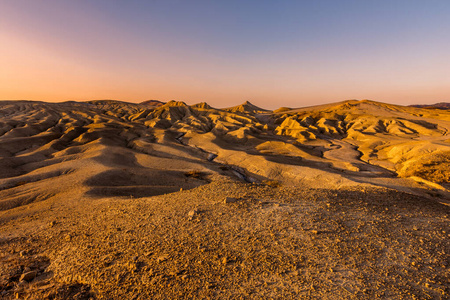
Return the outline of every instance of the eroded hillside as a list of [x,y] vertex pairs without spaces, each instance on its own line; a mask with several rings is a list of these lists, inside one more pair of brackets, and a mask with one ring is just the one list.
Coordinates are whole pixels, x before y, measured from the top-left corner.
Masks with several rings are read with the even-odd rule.
[[[216,174],[223,174],[251,182],[273,180],[294,185],[303,182],[313,183],[319,179],[327,186],[334,187],[363,183],[397,188],[411,192],[422,190],[426,193],[445,197],[449,182],[450,156],[450,112],[398,106],[368,101],[349,101],[329,105],[299,109],[284,109],[273,112],[259,108],[250,103],[227,109],[215,109],[205,103],[189,106],[182,102],[172,101],[160,106],[151,107],[147,105],[110,101],[51,103],[19,101],[1,103],[0,112],[1,176],[0,182],[1,210],[49,198],[61,192],[140,196],[158,194],[194,187],[207,182],[207,177]],[[192,171],[200,172],[202,176],[185,176],[182,183],[177,178]]]
[[54,103],[23,101],[0,101],[0,298],[5,299],[383,299],[445,299],[449,292],[449,145],[450,112],[390,105],[369,101],[350,101],[308,108],[267,111],[247,102],[233,108],[217,109],[203,103],[189,106],[182,102],[132,104],[116,101],[101,101]]

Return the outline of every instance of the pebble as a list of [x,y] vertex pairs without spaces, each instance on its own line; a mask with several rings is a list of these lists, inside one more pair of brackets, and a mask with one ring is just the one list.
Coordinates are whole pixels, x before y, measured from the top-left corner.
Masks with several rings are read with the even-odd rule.
[[25,273],[21,275],[20,279],[21,283],[23,281],[30,281],[36,277],[37,273],[36,271],[32,271]]
[[188,212],[188,216],[189,220],[192,220],[199,211],[197,209],[193,209],[195,210],[192,210]]
[[239,199],[231,197],[227,197],[224,199],[224,203],[234,203],[239,201]]
[[157,258],[157,262],[160,263],[165,261],[168,260],[169,256],[167,254],[163,254],[165,255],[162,255]]

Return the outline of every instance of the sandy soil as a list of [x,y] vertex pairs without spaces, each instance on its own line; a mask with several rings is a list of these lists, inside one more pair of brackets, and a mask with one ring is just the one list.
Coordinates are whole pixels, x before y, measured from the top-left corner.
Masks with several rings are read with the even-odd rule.
[[450,154],[450,115],[448,111],[396,106],[370,101],[350,101],[318,107],[270,112],[248,103],[223,110],[212,108],[204,103],[192,107],[178,101],[156,106],[109,101],[50,103],[22,101],[0,102],[0,288],[0,297],[6,299],[370,299],[448,299],[450,277],[449,182]]

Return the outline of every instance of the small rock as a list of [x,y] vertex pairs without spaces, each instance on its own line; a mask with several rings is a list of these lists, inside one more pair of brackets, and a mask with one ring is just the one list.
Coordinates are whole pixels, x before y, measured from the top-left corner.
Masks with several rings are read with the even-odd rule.
[[318,234],[320,232],[316,230],[311,230],[311,233],[316,234]]
[[30,281],[34,279],[36,277],[37,273],[36,271],[31,271],[26,273],[25,273],[21,275],[20,280],[21,282],[26,281]]
[[24,257],[27,253],[29,251],[23,250],[19,252],[20,257]]
[[56,221],[52,221],[50,222],[49,222],[48,226],[51,227],[52,227],[56,225]]
[[216,154],[210,153],[209,152],[207,159],[208,161],[212,161],[218,156]]
[[206,282],[205,286],[208,290],[209,289],[215,288],[216,285],[214,283],[210,282]]
[[192,210],[188,212],[188,216],[189,220],[192,220],[195,216],[196,215],[197,215],[199,211],[197,209],[193,209],[195,210]]
[[165,261],[168,260],[169,256],[167,254],[163,254],[165,255],[162,255],[157,258],[157,262],[160,263]]
[[224,201],[224,203],[234,203],[239,201],[239,199],[231,197],[226,197]]

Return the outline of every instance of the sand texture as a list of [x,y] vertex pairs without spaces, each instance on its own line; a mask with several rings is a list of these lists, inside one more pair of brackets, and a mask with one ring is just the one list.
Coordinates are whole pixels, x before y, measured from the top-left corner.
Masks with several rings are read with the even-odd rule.
[[108,100],[98,101],[53,103],[26,101],[1,101],[0,109],[0,299],[21,299],[448,299],[450,276],[450,110],[430,108],[398,106],[366,100],[355,100],[297,109],[283,107],[272,112],[248,103],[220,110],[205,103],[193,105],[172,101],[165,104],[153,99],[139,104]]

